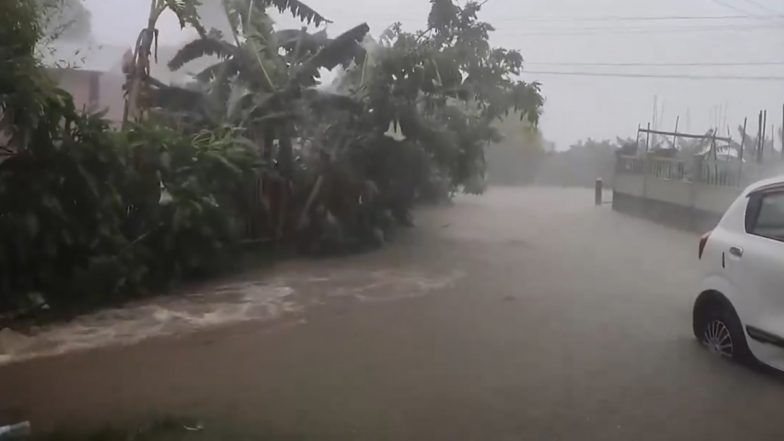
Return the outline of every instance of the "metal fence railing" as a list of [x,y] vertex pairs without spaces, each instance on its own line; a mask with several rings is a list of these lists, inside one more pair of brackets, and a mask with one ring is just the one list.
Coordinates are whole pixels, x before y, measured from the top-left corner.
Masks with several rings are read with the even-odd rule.
[[688,168],[684,162],[676,159],[666,158],[648,158],[646,161],[646,171],[648,175],[658,178],[672,180],[684,180],[688,178]]
[[738,160],[718,160],[696,157],[691,161],[674,158],[647,157],[619,155],[616,159],[615,174],[638,175],[658,179],[681,181],[726,187],[742,187],[758,180],[775,174],[778,169],[751,163],[745,163]]
[[[709,185],[719,186],[738,187],[742,186],[744,181],[743,176],[743,167],[740,162],[720,161],[706,161],[699,164],[699,173],[696,174],[697,182]],[[748,172],[752,171],[752,167],[746,166]]]
[[617,157],[616,162],[616,167],[615,169],[616,173],[633,174],[643,174],[645,167],[645,159],[635,156],[624,156],[622,155]]

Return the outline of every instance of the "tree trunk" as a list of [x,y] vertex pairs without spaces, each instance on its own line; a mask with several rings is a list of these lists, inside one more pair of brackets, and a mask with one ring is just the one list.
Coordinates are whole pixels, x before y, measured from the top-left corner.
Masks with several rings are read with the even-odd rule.
[[289,207],[289,189],[292,178],[293,170],[293,148],[291,136],[292,132],[290,123],[285,123],[281,125],[278,140],[279,144],[278,161],[278,168],[282,178],[282,182],[279,189],[280,193],[279,204],[279,212],[277,232],[277,237],[282,238],[284,233]]
[[278,161],[280,172],[284,179],[289,180],[292,178],[293,168],[293,158],[292,129],[290,123],[282,123],[280,129],[279,138],[279,146]]
[[156,29],[156,22],[162,11],[157,5],[157,0],[151,0],[150,12],[147,27],[141,31],[137,39],[134,51],[133,65],[131,73],[131,84],[128,93],[127,102],[127,106],[124,112],[123,127],[131,120],[140,120],[142,113],[139,104],[139,97],[144,79],[149,75],[150,58],[153,43],[155,39]]

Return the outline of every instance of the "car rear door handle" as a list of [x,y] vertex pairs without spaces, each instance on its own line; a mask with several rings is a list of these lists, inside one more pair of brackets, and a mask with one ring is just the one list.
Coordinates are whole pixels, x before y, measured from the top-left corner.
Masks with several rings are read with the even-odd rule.
[[729,250],[730,254],[735,257],[740,258],[743,256],[743,249],[738,247],[731,247]]

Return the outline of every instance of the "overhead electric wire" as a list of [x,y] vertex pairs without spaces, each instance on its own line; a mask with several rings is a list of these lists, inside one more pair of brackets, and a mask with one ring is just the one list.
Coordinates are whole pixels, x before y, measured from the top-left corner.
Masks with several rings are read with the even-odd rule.
[[[606,22],[631,21],[635,22],[646,21],[714,21],[737,20],[757,20],[763,17],[757,14],[744,14],[742,15],[702,16],[675,15],[667,16],[604,16],[582,17],[548,17],[544,16],[532,17],[500,17],[493,20],[495,22],[511,21],[522,22]],[[784,18],[784,13],[775,14],[779,18]]]
[[771,66],[784,65],[784,61],[766,61],[744,62],[667,62],[660,63],[652,62],[538,62],[534,61],[525,63],[526,65],[547,66],[585,66],[608,67],[694,67],[701,66],[706,67],[729,66],[737,66],[742,67],[749,66]]
[[[678,22],[706,21],[710,22],[719,21],[747,21],[752,20],[756,21],[763,18],[774,18],[784,20],[784,11],[770,17],[757,14],[727,15],[713,15],[709,16],[691,15],[639,16],[614,16],[610,15],[602,16],[512,16],[507,16],[494,18],[491,22],[515,22],[538,23],[575,23],[586,22],[590,23],[613,22],[665,22],[669,21]],[[422,18],[406,17],[396,17],[395,20],[402,21],[420,21]],[[371,14],[368,18],[382,18],[385,20],[392,20],[387,14],[381,15],[375,15]]]
[[723,7],[727,8],[739,13],[747,15],[754,15],[750,13],[750,12],[736,6],[724,0],[712,0],[712,2]]
[[727,32],[736,31],[750,32],[769,31],[779,31],[784,30],[784,23],[778,24],[746,26],[715,26],[664,28],[660,27],[630,27],[626,28],[620,27],[582,27],[554,29],[537,29],[525,30],[527,29],[496,28],[496,32],[501,32],[512,33],[516,35],[590,35],[613,34],[638,34],[671,33]]
[[745,1],[745,2],[755,6],[759,9],[767,13],[772,14],[781,14],[781,12],[775,10],[767,5],[760,2],[756,0],[742,0]]
[[657,74],[635,73],[601,72],[560,71],[534,70],[523,70],[525,74],[544,75],[569,76],[598,77],[617,78],[636,78],[659,79],[674,79],[697,80],[724,80],[757,81],[784,81],[784,76],[748,76],[726,75],[702,75],[680,74]]
[[755,0],[743,0],[753,5],[756,5],[758,9],[764,9],[769,15],[754,14],[734,4],[729,0],[711,0],[716,4],[732,10],[739,13],[753,16],[759,20],[774,20],[782,17],[783,13],[775,11],[767,6],[760,3]]

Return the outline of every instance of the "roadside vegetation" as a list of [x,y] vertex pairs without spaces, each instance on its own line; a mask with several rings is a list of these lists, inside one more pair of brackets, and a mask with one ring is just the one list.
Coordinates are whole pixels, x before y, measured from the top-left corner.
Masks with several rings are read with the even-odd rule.
[[[114,130],[100,114],[87,114],[75,108],[72,98],[54,83],[36,56],[46,38],[46,8],[35,2],[5,0],[0,25],[0,311],[19,311],[47,307],[53,310],[106,303],[164,289],[179,280],[210,275],[235,262],[241,250],[297,252],[321,255],[379,247],[397,225],[411,225],[411,207],[420,200],[439,200],[461,191],[481,193],[485,182],[485,146],[500,139],[494,123],[511,113],[535,126],[544,103],[538,85],[516,80],[524,62],[520,52],[490,46],[491,25],[477,19],[482,5],[471,2],[459,7],[450,0],[433,0],[427,30],[411,33],[394,24],[373,38],[368,25],[360,23],[341,35],[277,28],[268,14],[270,8],[295,15],[306,24],[321,25],[329,20],[298,0],[222,0],[231,30],[229,35],[200,25],[197,0],[152,0],[150,19],[125,65],[127,101],[123,128]],[[167,8],[179,15],[182,26],[195,29],[199,35],[166,64],[176,70],[187,62],[209,56],[214,62],[185,86],[166,85],[149,75],[157,43],[156,20]],[[340,73],[333,85],[321,84],[321,73],[335,69]]]
[[517,122],[508,120],[499,125],[499,129],[504,136],[504,140],[487,148],[488,179],[489,183],[503,185],[537,185],[575,187],[593,187],[597,178],[602,178],[606,184],[611,184],[614,174],[617,154],[634,154],[637,145],[634,139],[597,140],[591,139],[580,140],[565,150],[556,150],[555,145],[544,139],[541,133]]

